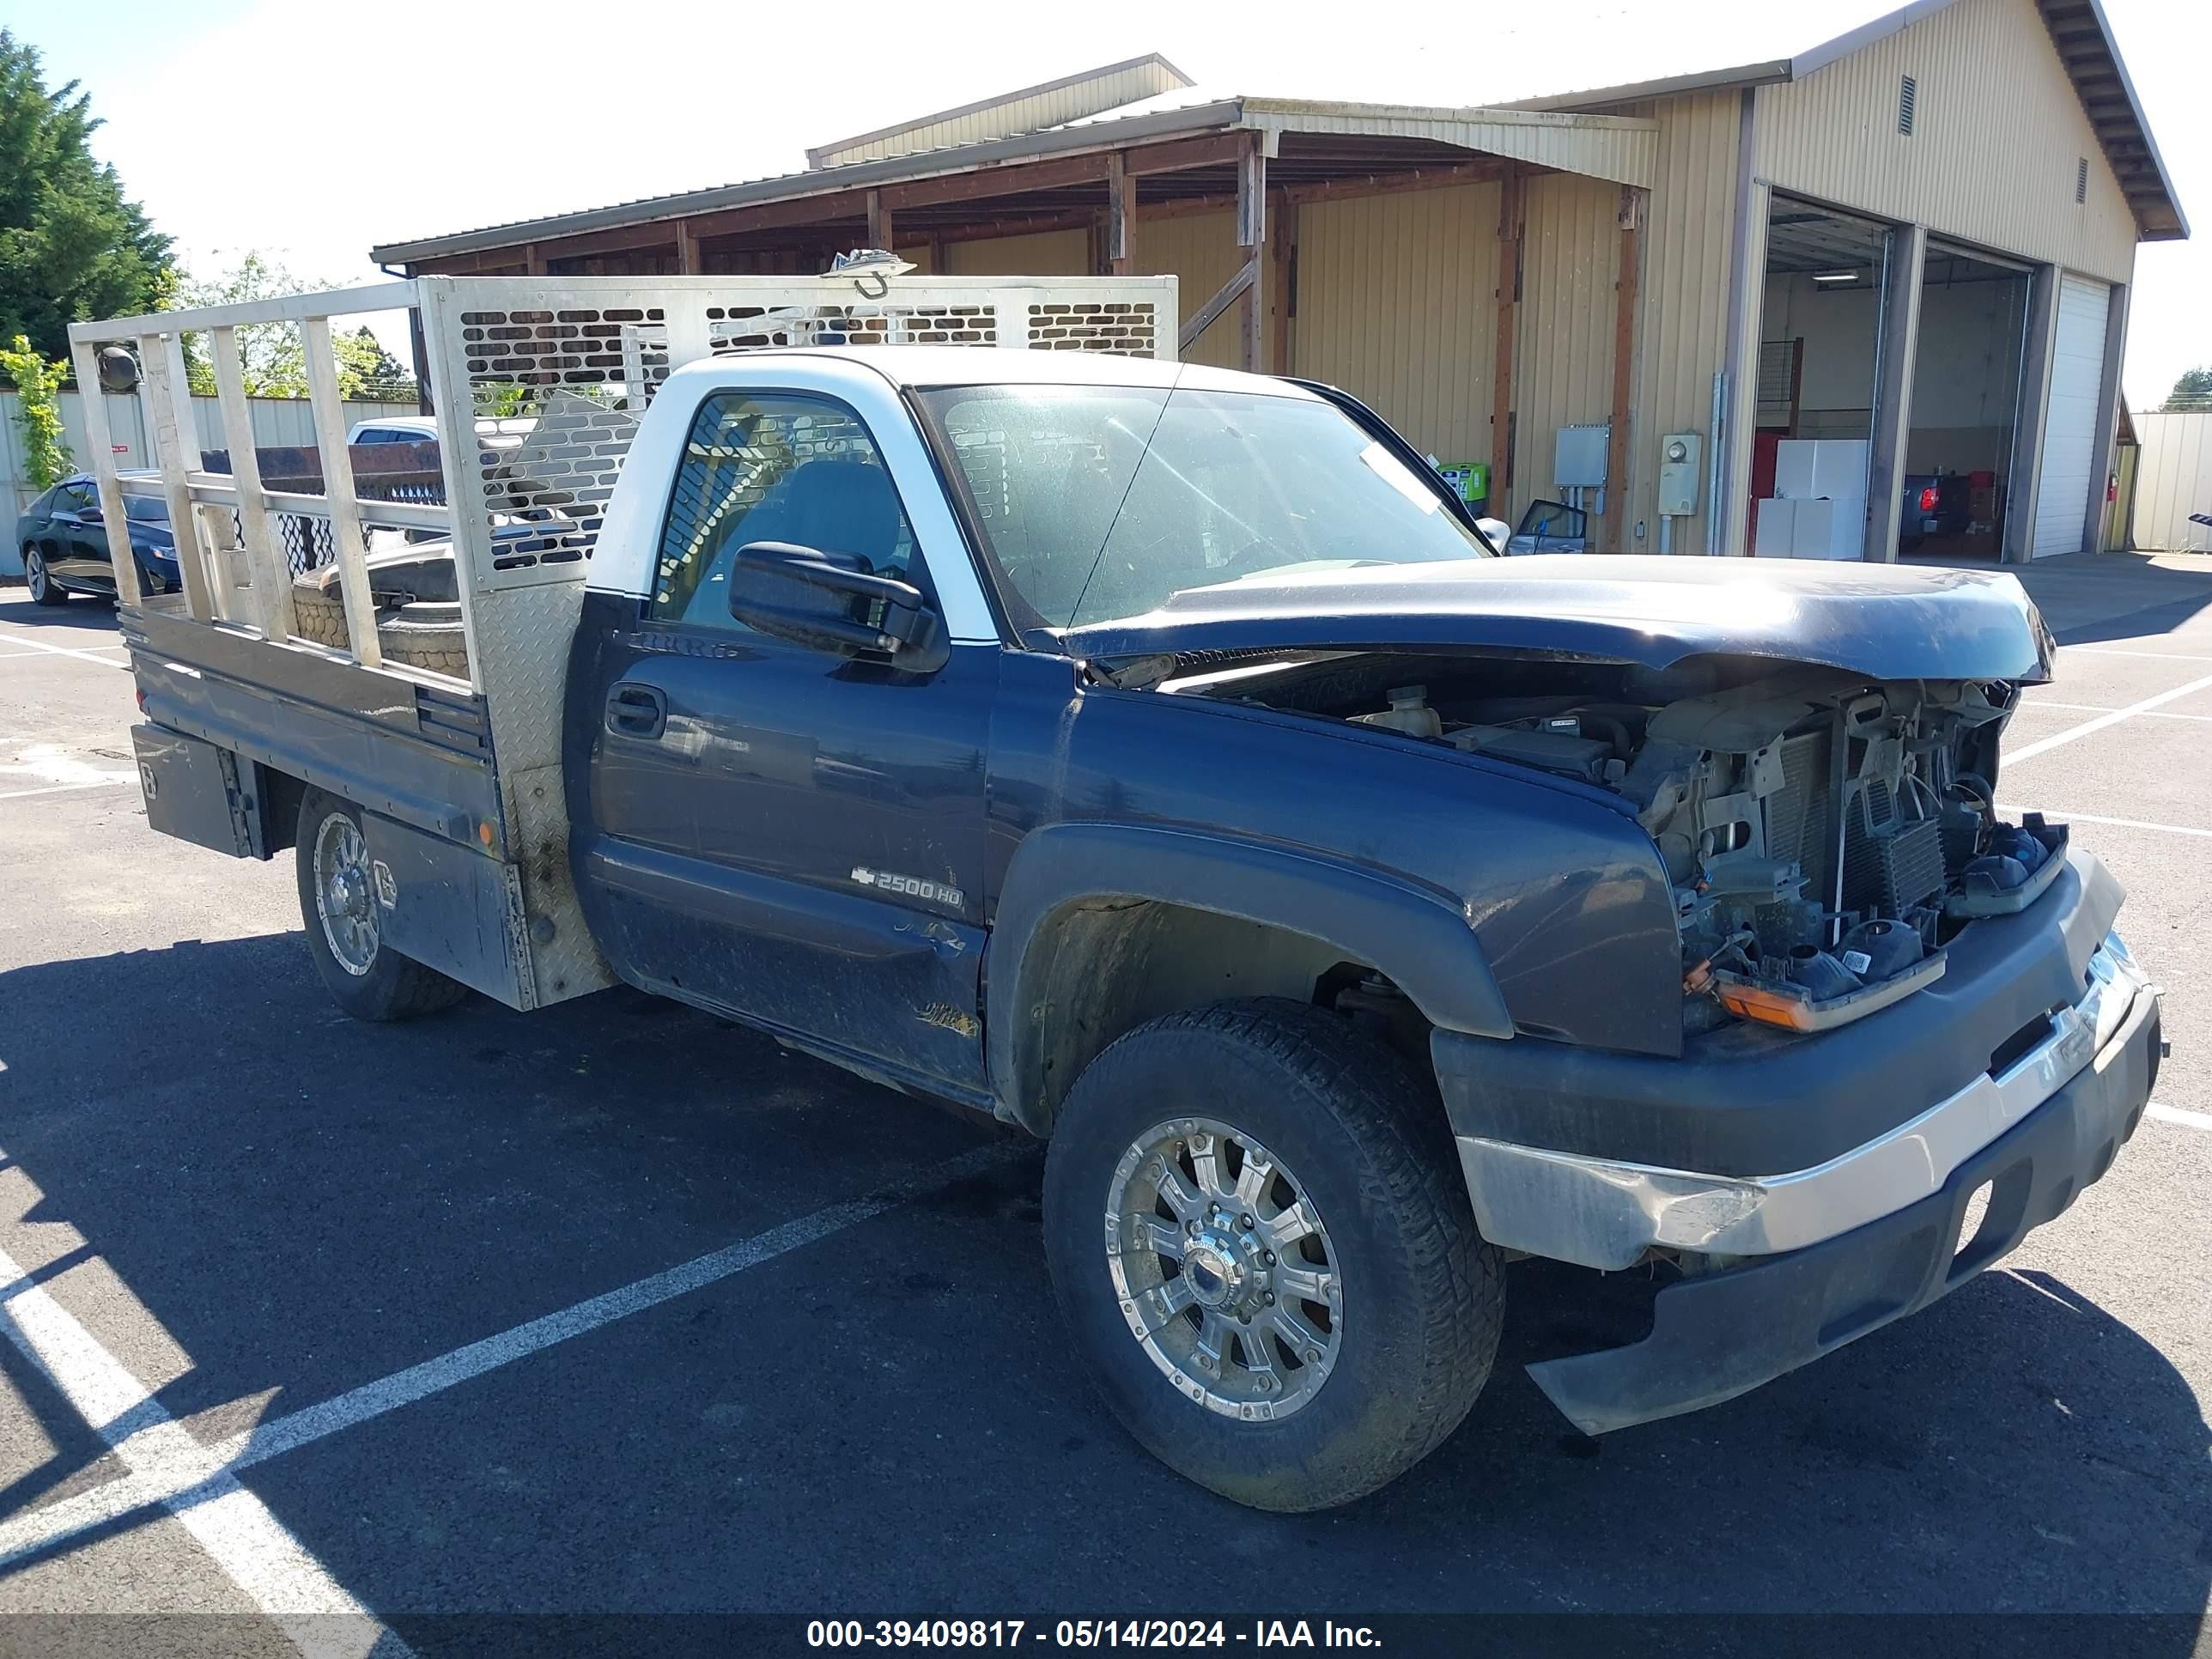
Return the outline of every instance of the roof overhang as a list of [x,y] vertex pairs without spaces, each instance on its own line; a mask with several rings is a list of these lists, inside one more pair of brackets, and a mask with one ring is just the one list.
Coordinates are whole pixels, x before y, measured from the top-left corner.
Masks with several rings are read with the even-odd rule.
[[[1316,148],[1333,139],[1370,143],[1378,154],[1369,172],[1419,165],[1419,155],[1480,155],[1649,188],[1656,164],[1657,126],[1652,120],[1601,114],[1323,102],[1254,96],[1120,118],[1106,117],[976,143],[832,167],[374,247],[369,257],[383,264],[413,264],[601,233],[641,229],[716,214],[819,201],[827,210],[836,198],[957,179],[960,195],[975,200],[993,195],[988,175],[1004,167],[1007,194],[1018,191],[1018,171],[1027,164],[1249,132],[1270,157],[1282,152],[1285,137]],[[1356,177],[1361,165],[1354,156],[1342,170]]]
[[[2038,8],[2111,167],[2136,215],[2140,240],[2185,240],[2190,228],[2099,0],[2037,0]],[[1738,89],[1797,81],[1945,8],[1954,0],[1914,0],[1909,3],[1792,57],[1519,101],[1512,107],[1542,112],[1590,111],[1692,93]]]

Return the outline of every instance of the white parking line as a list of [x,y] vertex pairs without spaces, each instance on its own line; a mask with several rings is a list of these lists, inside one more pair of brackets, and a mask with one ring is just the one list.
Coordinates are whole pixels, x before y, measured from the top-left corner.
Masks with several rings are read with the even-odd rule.
[[2212,1132],[2212,1115],[2170,1106],[2154,1101],[2146,1108],[2146,1115],[2167,1122],[2197,1130]]
[[[198,1502],[173,1510],[179,1522],[229,1578],[306,1653],[333,1659],[357,1659],[377,1649],[389,1655],[398,1644],[234,1475],[220,1469],[191,1482],[201,1490]],[[204,1467],[204,1449],[43,1285],[29,1285],[0,1302],[0,1329],[40,1370],[136,1477]],[[0,1250],[0,1283],[22,1285],[27,1275],[10,1256]]]
[[117,787],[137,782],[135,777],[118,777],[59,784],[15,791],[0,792],[0,801],[4,801],[86,789]]
[[101,647],[84,648],[64,647],[13,633],[0,633],[0,643],[26,646],[36,652],[41,652],[94,662],[108,667],[128,669],[128,661],[116,662],[95,654],[96,651],[126,651],[128,647],[119,643]]
[[[2120,712],[2109,705],[2087,705],[2034,698],[2027,706],[2034,709],[2047,709],[2101,714]],[[2160,709],[2142,711],[2142,718],[2212,723],[2212,714],[2197,714]]]
[[2002,811],[2016,814],[2032,811],[2043,812],[2048,817],[2066,822],[2075,822],[2148,830],[2191,836],[2212,838],[2212,829],[2102,816],[2071,811],[2061,808],[2022,806],[2008,800],[2002,804]]
[[[236,1486],[235,1473],[458,1385],[531,1354],[707,1286],[840,1232],[957,1180],[987,1171],[1016,1156],[1028,1144],[994,1141],[866,1198],[821,1209],[725,1248],[460,1348],[213,1444],[163,1445],[161,1456],[129,1462],[129,1474],[0,1523],[0,1573],[25,1555],[46,1552],[70,1538],[158,1505],[183,1516]],[[164,1417],[124,1444],[166,1428],[185,1433]],[[0,1272],[20,1275],[0,1255]]]
[[2169,702],[2212,687],[2212,676],[2207,676],[2127,706],[2112,711],[2032,743],[2003,757],[2007,764],[2014,766],[2068,743],[2114,726]]

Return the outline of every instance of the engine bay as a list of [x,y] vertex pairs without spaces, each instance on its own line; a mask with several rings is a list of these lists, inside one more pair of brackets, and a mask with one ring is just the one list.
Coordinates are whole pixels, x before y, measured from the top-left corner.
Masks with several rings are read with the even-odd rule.
[[1681,952],[1686,1031],[1709,1030],[1740,1018],[1802,1032],[1828,1029],[1886,1007],[1942,975],[1946,946],[1973,919],[2023,909],[2045,890],[2063,863],[2067,832],[2032,815],[2016,825],[1998,817],[1992,794],[1998,738],[2013,709],[2016,687],[1975,681],[1873,682],[1826,667],[1726,659],[1663,672],[1613,664],[1355,653],[1169,684],[1163,688],[1334,717],[1606,789],[1625,799],[1656,847],[1673,891]]

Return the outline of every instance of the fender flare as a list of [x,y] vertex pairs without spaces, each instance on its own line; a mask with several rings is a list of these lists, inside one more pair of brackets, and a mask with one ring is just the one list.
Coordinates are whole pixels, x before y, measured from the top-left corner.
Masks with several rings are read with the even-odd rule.
[[1013,1122],[1033,1123],[1021,1096],[1026,1079],[1038,1075],[1042,1046],[1033,946],[1054,916],[1086,901],[1151,900],[1281,928],[1316,939],[1387,974],[1434,1025],[1444,1030],[1507,1039],[1515,1030],[1493,973],[1459,900],[1440,890],[1381,871],[1300,850],[1218,835],[1163,827],[1073,822],[1044,826],[1028,834],[1017,847],[1002,881],[987,947],[985,1044],[989,1081],[1001,1115]]

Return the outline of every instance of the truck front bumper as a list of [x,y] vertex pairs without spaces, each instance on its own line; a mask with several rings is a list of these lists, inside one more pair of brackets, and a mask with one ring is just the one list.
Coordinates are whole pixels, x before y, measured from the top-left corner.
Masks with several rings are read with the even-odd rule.
[[[1729,1400],[1934,1301],[2004,1255],[2102,1175],[2141,1120],[2162,1054],[2158,995],[2113,937],[2089,957],[2087,994],[2051,1017],[2049,1034],[2022,1054],[1879,1137],[1813,1168],[1769,1178],[1725,1177],[1597,1159],[1460,1135],[1459,1147],[1478,1217],[1493,1243],[1584,1265],[1624,1267],[1652,1249],[1680,1252],[1686,1267],[1708,1267],[1658,1293],[1651,1335],[1627,1347],[1533,1364],[1530,1374],[1571,1420],[1592,1435]],[[1970,1235],[1963,1236],[1977,1198],[1985,1199]]]

